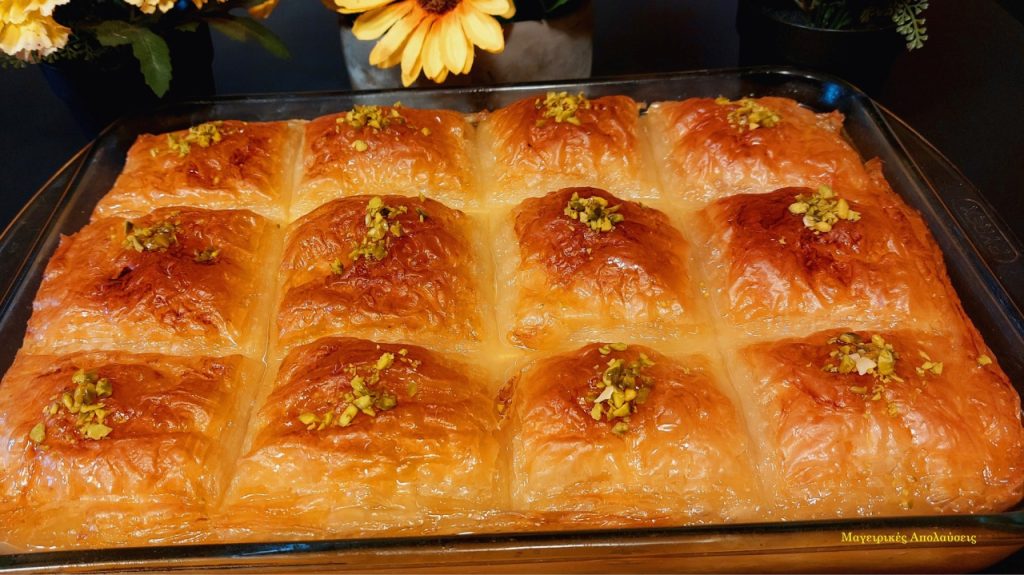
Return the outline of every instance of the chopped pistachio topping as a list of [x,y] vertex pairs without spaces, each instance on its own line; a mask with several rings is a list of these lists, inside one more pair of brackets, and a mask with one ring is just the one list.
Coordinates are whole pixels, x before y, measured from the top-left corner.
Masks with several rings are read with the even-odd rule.
[[621,421],[614,424],[611,431],[617,435],[623,435],[629,431],[629,425],[626,421]]
[[421,130],[422,135],[425,136],[429,136],[431,135],[431,131],[429,128],[425,127],[424,126]]
[[365,219],[367,231],[363,239],[350,253],[350,258],[357,260],[361,257],[378,261],[382,260],[387,255],[391,237],[401,237],[403,232],[400,222],[392,221],[397,216],[407,212],[407,207],[403,206],[395,207],[386,206],[380,197],[374,197],[368,202]]
[[194,261],[198,263],[214,263],[219,256],[219,249],[211,246],[206,248],[200,252],[195,253]]
[[545,124],[548,119],[552,119],[557,123],[568,123],[578,126],[582,124],[576,114],[580,109],[591,109],[591,103],[582,92],[572,96],[566,91],[558,92],[547,92],[545,98],[538,98],[535,102],[535,107],[539,110],[543,110],[540,118],[537,122],[538,126]]
[[839,220],[858,221],[861,217],[860,213],[852,210],[845,199],[837,197],[831,188],[827,186],[820,186],[817,191],[809,197],[802,195],[796,196],[795,201],[789,205],[788,210],[795,215],[802,215],[804,226],[816,233],[828,233]]
[[624,216],[618,212],[622,204],[608,208],[608,201],[600,196],[593,196],[581,199],[575,191],[566,206],[563,213],[570,218],[581,222],[589,226],[592,230],[600,232],[610,232],[616,224],[624,221]]
[[35,443],[40,444],[44,442],[46,437],[45,430],[45,424],[41,422],[35,425],[31,430],[29,434],[29,439]]
[[360,152],[365,152],[369,147],[366,141],[360,139],[356,139],[358,140],[353,141],[351,146],[355,151]]
[[858,375],[868,374],[885,384],[891,380],[902,381],[895,373],[895,365],[899,357],[892,345],[888,343],[880,336],[875,334],[868,341],[855,333],[845,333],[828,340],[829,344],[836,345],[837,349],[830,352],[830,356],[835,363],[830,362],[825,366],[824,370],[833,373],[847,374],[856,371]]
[[125,221],[125,238],[123,244],[125,248],[134,249],[139,252],[148,251],[164,251],[177,242],[176,232],[177,228],[177,223],[174,219],[177,215],[172,213],[172,217],[151,226],[143,228],[136,227],[131,221]]
[[943,362],[934,362],[930,356],[923,351],[919,351],[919,354],[924,362],[919,366],[915,368],[915,372],[920,376],[925,376],[926,374],[941,375],[943,370]]
[[418,215],[419,221],[421,222],[425,222],[429,217],[425,210],[419,207],[418,206],[415,210]]
[[[620,436],[629,430],[630,415],[636,412],[638,406],[645,402],[650,392],[651,386],[650,378],[641,372],[655,364],[642,352],[636,360],[629,362],[621,358],[611,358],[607,363],[601,379],[597,384],[596,391],[586,397],[586,403],[590,405],[589,414],[596,421],[606,420],[610,422],[614,421],[611,431]],[[611,344],[597,348],[602,355],[609,355],[612,350],[625,352],[626,344]]]
[[626,343],[618,342],[616,343],[606,344],[598,348],[599,353],[603,355],[609,355],[613,351],[626,351],[628,347]]
[[379,372],[387,369],[393,365],[394,361],[394,354],[388,353],[383,353],[379,358],[374,368]]
[[191,145],[197,145],[200,147],[205,148],[221,141],[222,135],[217,127],[223,122],[215,121],[200,124],[189,128],[185,135],[173,134],[167,134],[168,148],[183,157],[189,154],[191,150]]
[[886,396],[886,383],[904,381],[895,372],[895,366],[899,356],[898,352],[879,335],[872,335],[868,340],[855,333],[845,333],[830,339],[828,343],[837,347],[829,355],[831,359],[823,368],[825,372],[844,374],[871,375],[876,382],[869,388],[865,385],[851,385],[849,390],[858,395],[864,396],[866,400],[875,401],[886,400],[888,415],[895,416],[899,414],[898,406]]
[[400,103],[396,103],[390,110],[386,110],[380,106],[357,105],[351,110],[346,113],[344,117],[339,117],[336,121],[340,124],[344,123],[355,129],[369,128],[376,132],[380,131],[393,123],[404,123],[405,119],[399,111]]
[[977,362],[979,366],[986,366],[992,364],[993,360],[988,356],[983,354],[977,358]]
[[716,104],[735,108],[728,113],[728,122],[740,132],[747,131],[752,131],[762,127],[773,128],[781,121],[781,117],[771,109],[750,98],[742,98],[733,102],[725,97],[720,97],[715,100]]
[[91,440],[99,440],[107,436],[113,429],[101,423],[91,422],[93,423],[87,423],[79,428],[82,435]]
[[340,258],[336,258],[330,263],[330,267],[332,274],[336,275],[340,275],[344,273],[344,267],[343,263]]
[[[53,416],[62,408],[70,414],[75,416],[75,426],[82,438],[92,440],[101,440],[113,430],[104,423],[108,413],[103,398],[110,397],[113,392],[112,384],[108,378],[101,378],[94,372],[79,369],[72,377],[72,382],[75,386],[72,391],[62,393],[59,399],[44,408],[44,415]],[[45,439],[45,423],[40,422],[30,431],[30,439],[36,443],[42,443]]]
[[[395,408],[398,402],[394,395],[377,388],[382,374],[391,368],[396,360],[396,355],[385,351],[370,368],[361,372],[353,366],[349,366],[351,392],[344,393],[339,404],[322,415],[311,412],[304,412],[298,416],[298,420],[309,430],[322,430],[332,426],[346,427],[352,424],[360,413],[374,418],[378,411],[386,411]],[[408,387],[409,396],[414,396],[417,390],[415,382],[409,382]],[[398,353],[403,360],[408,351],[403,348]]]

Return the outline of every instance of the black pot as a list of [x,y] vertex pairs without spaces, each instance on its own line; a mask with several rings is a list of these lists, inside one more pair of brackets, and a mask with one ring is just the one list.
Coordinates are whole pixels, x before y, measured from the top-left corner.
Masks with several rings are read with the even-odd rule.
[[782,64],[825,72],[841,77],[869,93],[878,93],[888,77],[893,63],[905,50],[904,42],[893,26],[837,30],[815,28],[794,22],[786,11],[779,8],[779,4],[766,0],[739,0],[737,15],[737,28],[740,38],[740,64],[744,66]]
[[168,92],[161,98],[156,96],[145,83],[143,76],[129,46],[121,46],[107,50],[91,60],[64,60],[53,63],[43,63],[40,67],[53,92],[66,104],[87,137],[92,138],[112,121],[124,114],[146,112],[163,103],[208,97],[214,94],[215,88],[212,66],[213,46],[208,25],[202,24],[194,31],[171,30],[161,35],[168,44],[171,57],[172,77]]

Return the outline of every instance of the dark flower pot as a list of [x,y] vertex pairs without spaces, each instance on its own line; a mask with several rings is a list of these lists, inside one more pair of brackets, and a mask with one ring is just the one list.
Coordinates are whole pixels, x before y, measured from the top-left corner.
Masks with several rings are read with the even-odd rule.
[[780,8],[780,4],[766,0],[739,0],[737,15],[737,28],[740,38],[740,65],[789,65],[829,73],[843,78],[869,93],[877,93],[885,83],[894,62],[905,49],[903,40],[895,29],[896,25],[842,30],[821,29],[798,23],[789,11]]
[[168,45],[171,57],[172,78],[168,92],[161,98],[156,96],[145,83],[142,74],[129,46],[124,46],[108,49],[88,60],[62,60],[52,63],[43,63],[40,67],[53,92],[66,104],[87,137],[93,138],[112,121],[124,114],[144,112],[153,109],[162,103],[207,97],[214,93],[215,87],[212,69],[213,47],[208,26],[202,23],[194,32],[174,30],[161,34]]
[[[503,53],[491,54],[478,49],[472,70],[466,75],[449,75],[443,86],[457,86],[587,78],[591,76],[593,47],[593,12],[590,0],[575,0],[552,12],[545,12],[539,8],[540,2],[516,1],[517,15],[509,22],[503,23],[506,45]],[[400,68],[379,69],[369,64],[369,55],[377,41],[363,41],[356,39],[351,30],[355,17],[343,16],[339,18],[342,49],[351,86],[356,90],[402,88]],[[413,85],[419,87],[437,87],[435,83],[421,75]]]

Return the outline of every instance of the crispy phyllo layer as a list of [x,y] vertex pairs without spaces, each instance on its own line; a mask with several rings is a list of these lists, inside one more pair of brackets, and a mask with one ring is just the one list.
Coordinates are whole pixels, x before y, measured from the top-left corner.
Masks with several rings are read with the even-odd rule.
[[636,202],[626,201],[597,188],[568,188],[524,201],[512,213],[508,226],[500,224],[496,248],[503,275],[498,292],[511,294],[503,305],[508,310],[509,339],[519,345],[536,348],[573,334],[584,338],[607,337],[666,337],[696,331],[699,317],[688,274],[688,244],[664,213]]
[[727,323],[753,333],[781,335],[802,334],[838,325],[870,327],[911,327],[934,330],[945,329],[955,308],[941,256],[919,215],[900,202],[847,200],[842,189],[782,188],[771,193],[734,195],[714,202],[702,212],[702,231],[709,256],[705,265],[709,278],[708,288]]
[[639,105],[626,96],[610,96],[592,99],[565,93],[551,93],[522,100],[492,113],[482,122],[480,130],[483,160],[491,172],[485,188],[491,201],[513,203],[546,191],[568,186],[598,186],[612,190],[627,197],[651,197],[654,193],[654,176],[647,167],[638,128]]
[[697,98],[674,102],[662,102],[652,105],[647,117],[667,197],[700,203],[739,193],[765,193],[783,187],[828,185],[839,189],[858,190],[869,184],[859,154],[844,140],[842,133],[843,115],[836,111],[825,114],[817,114],[790,99],[766,97],[733,101],[723,99]]
[[12,545],[35,549],[145,545],[163,542],[190,542],[204,538],[209,510],[217,502],[241,436],[236,401],[252,375],[252,366],[239,356],[212,358],[96,351],[57,356],[20,354],[0,386],[0,510],[5,527],[2,541]]
[[326,335],[349,334],[388,340],[445,340],[461,348],[481,341],[481,313],[478,289],[479,259],[471,239],[470,218],[433,200],[399,196],[358,196],[332,201],[298,221],[289,229],[280,273],[281,297],[277,323],[280,346],[287,347]]
[[499,446],[495,432],[497,415],[483,375],[471,366],[417,346],[385,344],[350,338],[325,338],[297,348],[283,360],[270,393],[260,407],[251,429],[246,455],[242,458],[223,510],[226,529],[238,531],[240,537],[273,538],[274,533],[367,534],[384,531],[398,533],[407,528],[427,533],[446,517],[488,512],[503,507],[503,489],[497,478]]
[[357,106],[352,110],[315,119],[306,126],[306,136],[301,159],[300,176],[290,216],[294,220],[335,198],[365,194],[425,194],[455,207],[464,207],[475,203],[476,198],[469,144],[473,129],[460,113],[446,110],[424,110],[395,106]]
[[97,205],[93,218],[100,219],[113,216],[138,217],[160,207],[175,206],[192,206],[210,209],[247,209],[272,219],[284,219],[289,200],[288,194],[297,128],[290,122],[266,122],[216,121],[198,125],[186,130],[157,135],[145,134],[140,136],[129,151],[125,168],[112,189]]
[[609,525],[626,518],[672,524],[732,521],[752,518],[761,502],[743,422],[731,400],[723,393],[724,375],[706,356],[668,357],[642,345],[595,344],[530,363],[504,390],[502,404],[512,455],[511,497],[514,509],[539,512],[589,513],[604,516]]
[[193,208],[164,208],[130,221],[119,217],[101,219],[64,239],[47,266],[27,332],[25,347],[33,353],[67,349],[116,349],[158,351],[180,354],[229,353],[261,354],[265,342],[261,308],[267,288],[264,278],[274,227],[265,219],[249,211],[208,210]]
[[791,518],[822,518],[885,515],[997,512],[1017,503],[1024,492],[1024,431],[1021,426],[1019,397],[974,331],[950,326],[952,334],[932,335],[912,331],[878,332],[831,330],[804,337],[754,345],[737,352],[733,365],[739,389],[758,410],[751,428],[767,455],[765,484],[772,487],[780,515]]

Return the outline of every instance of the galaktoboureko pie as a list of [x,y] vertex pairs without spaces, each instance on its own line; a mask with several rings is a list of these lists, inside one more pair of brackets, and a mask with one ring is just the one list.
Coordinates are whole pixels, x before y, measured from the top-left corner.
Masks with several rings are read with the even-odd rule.
[[783,98],[697,99],[643,105],[629,98],[551,92],[478,114],[367,105],[304,122],[210,122],[169,134],[140,136],[116,185],[97,207],[91,223],[63,240],[46,268],[22,348],[0,387],[0,544],[30,550],[191,543],[673,525],[1000,511],[1020,501],[1024,487],[1024,439],[1018,394],[960,305],[935,242],[919,214],[890,189],[878,160],[864,161],[842,135],[842,114],[815,112]]

